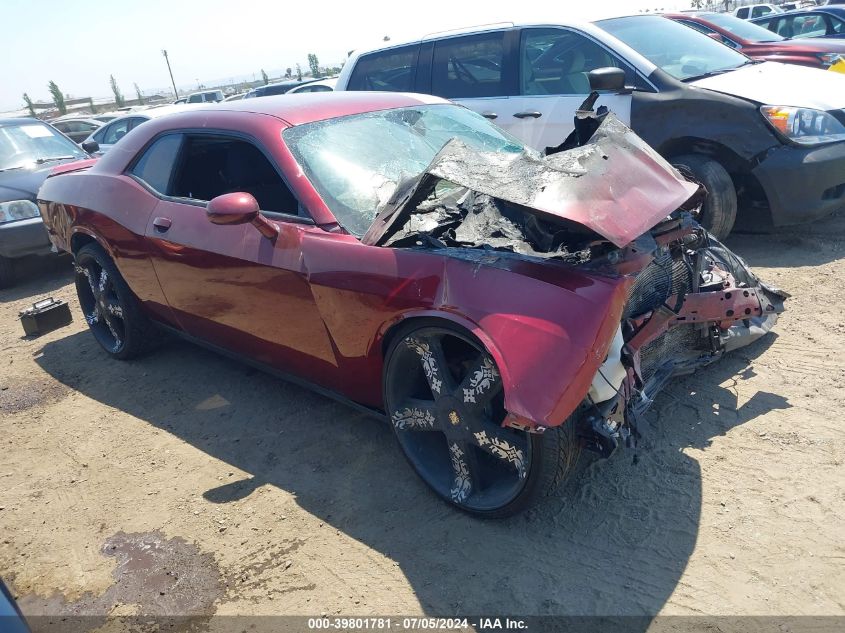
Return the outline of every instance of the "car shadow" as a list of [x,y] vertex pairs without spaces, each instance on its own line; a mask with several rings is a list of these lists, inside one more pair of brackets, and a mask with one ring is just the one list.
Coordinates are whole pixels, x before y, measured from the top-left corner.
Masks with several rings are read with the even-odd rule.
[[[292,494],[301,508],[398,564],[426,614],[643,615],[643,631],[673,593],[697,541],[702,495],[701,469],[687,449],[706,449],[713,438],[770,411],[791,406],[783,397],[762,391],[740,406],[733,387],[754,375],[748,364],[776,339],[770,336],[689,377],[675,381],[657,400],[643,427],[645,437],[637,451],[620,451],[606,461],[585,457],[577,475],[541,506],[508,520],[480,521],[456,511],[434,497],[416,477],[399,452],[387,424],[327,398],[186,343],[174,342],[134,362],[122,363],[108,359],[86,331],[47,343],[36,355],[36,362],[55,379],[95,400],[147,421],[212,456],[250,474],[248,478],[198,492],[210,503],[225,504],[246,497],[262,485],[276,486]],[[360,576],[362,585],[382,583],[375,577]]]
[[724,241],[727,246],[746,260],[751,267],[786,268],[821,265],[840,259],[845,255],[840,247],[845,234],[845,211],[841,211],[824,219],[802,225],[771,229],[764,233],[743,232],[741,228],[735,231]]
[[71,257],[62,255],[45,257],[35,256],[26,257],[14,261],[14,269],[15,281],[11,287],[0,290],[0,303],[17,301],[31,297],[35,301],[45,297],[65,286],[73,280],[73,270]]

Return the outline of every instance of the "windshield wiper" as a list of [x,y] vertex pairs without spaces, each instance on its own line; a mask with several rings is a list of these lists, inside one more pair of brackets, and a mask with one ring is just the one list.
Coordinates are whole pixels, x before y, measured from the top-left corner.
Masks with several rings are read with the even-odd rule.
[[36,159],[35,163],[40,165],[49,162],[61,160],[65,160],[77,158],[76,156],[60,156],[56,157],[40,158]]
[[18,170],[24,169],[25,165],[19,165],[21,166],[17,166],[8,168],[0,169],[0,173],[9,171]]
[[681,81],[685,82],[689,82],[698,80],[722,74],[732,71],[745,65],[745,63],[743,64],[732,68],[728,68],[711,71],[697,75],[685,78]]

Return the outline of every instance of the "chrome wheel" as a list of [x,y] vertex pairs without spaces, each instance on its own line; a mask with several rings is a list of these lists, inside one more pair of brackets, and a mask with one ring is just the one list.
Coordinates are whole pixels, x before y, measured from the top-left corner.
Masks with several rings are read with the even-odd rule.
[[76,265],[76,285],[79,299],[85,319],[98,342],[108,351],[114,354],[120,352],[125,343],[125,333],[124,308],[117,293],[115,283],[108,271],[92,258],[87,258]]

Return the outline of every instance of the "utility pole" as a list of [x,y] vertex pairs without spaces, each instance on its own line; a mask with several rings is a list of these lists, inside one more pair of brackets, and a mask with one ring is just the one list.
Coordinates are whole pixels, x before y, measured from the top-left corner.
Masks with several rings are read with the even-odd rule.
[[162,53],[166,61],[171,80],[174,91],[175,97],[177,99],[179,98],[178,91],[176,87],[169,61],[167,50],[162,49]]

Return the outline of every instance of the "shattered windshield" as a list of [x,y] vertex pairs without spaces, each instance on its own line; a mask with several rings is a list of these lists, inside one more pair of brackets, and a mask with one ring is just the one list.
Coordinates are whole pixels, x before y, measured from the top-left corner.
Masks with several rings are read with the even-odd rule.
[[477,114],[460,106],[443,104],[402,108],[342,117],[289,128],[284,133],[284,139],[304,171],[342,226],[355,236],[362,236],[373,222],[381,206],[392,196],[399,182],[419,177],[441,148],[452,139],[458,139],[466,145],[484,151],[515,153],[527,151],[522,144]]
[[19,124],[5,125],[0,128],[0,171],[5,171],[19,169],[29,169],[52,160],[58,160],[72,158],[84,158],[88,156],[71,141],[57,132],[51,127],[39,122],[23,122]]

